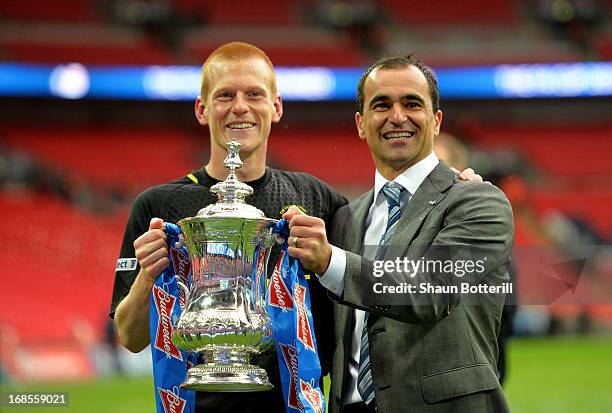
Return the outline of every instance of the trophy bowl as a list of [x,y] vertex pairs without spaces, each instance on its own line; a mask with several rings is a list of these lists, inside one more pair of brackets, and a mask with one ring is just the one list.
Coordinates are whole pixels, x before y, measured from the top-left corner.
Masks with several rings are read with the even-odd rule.
[[173,329],[172,340],[181,350],[203,352],[205,362],[189,369],[185,381],[181,386],[190,390],[224,392],[243,392],[268,390],[273,388],[264,369],[248,363],[251,355],[274,348],[270,322],[266,309],[266,271],[271,250],[277,237],[271,231],[278,221],[266,218],[263,212],[243,200],[254,190],[236,179],[235,170],[243,164],[238,157],[239,143],[231,141],[228,145],[228,156],[224,163],[230,170],[228,178],[210,189],[219,197],[219,201],[200,210],[196,216],[180,220],[178,224],[182,231],[178,241],[185,244],[189,252],[192,266],[191,282],[189,288],[179,281],[179,287],[185,292],[186,302],[180,316]]
[[275,238],[271,230],[276,220],[261,218],[209,218],[193,217],[179,221],[192,262],[192,279],[185,307],[174,328],[173,341],[182,350],[204,352],[206,363],[190,369],[183,387],[203,391],[258,391],[272,388],[263,369],[249,364],[249,355],[273,348],[269,319],[265,307],[266,269],[271,249]]

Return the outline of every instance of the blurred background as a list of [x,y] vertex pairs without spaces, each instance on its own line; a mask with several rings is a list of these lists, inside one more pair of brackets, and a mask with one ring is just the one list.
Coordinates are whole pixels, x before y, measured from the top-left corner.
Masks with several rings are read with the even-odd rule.
[[114,329],[108,315],[116,261],[131,200],[144,188],[185,175],[208,160],[208,131],[195,122],[192,103],[199,89],[199,66],[211,51],[224,42],[241,39],[264,49],[278,68],[279,87],[285,103],[284,119],[271,130],[268,164],[278,168],[311,172],[351,198],[372,187],[374,169],[367,146],[357,138],[354,125],[354,97],[358,77],[364,67],[382,55],[413,52],[439,73],[444,132],[437,142],[437,155],[460,170],[468,165],[503,189],[513,204],[516,225],[515,270],[518,294],[505,310],[502,329],[505,352],[504,383],[512,409],[518,412],[612,412],[612,249],[612,111],[612,0],[525,0],[403,1],[263,0],[243,3],[197,0],[17,0],[1,0],[0,5],[0,217],[2,298],[0,302],[0,376],[3,389],[70,392],[70,411],[152,411],[154,401],[148,352],[133,356],[117,346]]

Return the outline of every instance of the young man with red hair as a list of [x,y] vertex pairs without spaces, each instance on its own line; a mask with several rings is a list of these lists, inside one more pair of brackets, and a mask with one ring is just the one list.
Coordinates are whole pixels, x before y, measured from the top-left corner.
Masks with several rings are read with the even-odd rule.
[[[240,180],[252,186],[255,192],[247,201],[263,211],[267,217],[279,219],[288,205],[299,205],[311,214],[330,222],[333,213],[347,200],[323,182],[308,174],[276,170],[266,166],[267,145],[272,123],[279,123],[283,113],[282,99],[277,90],[273,66],[266,54],[257,47],[242,42],[233,42],[221,46],[210,55],[203,65],[201,94],[195,101],[195,117],[200,124],[209,128],[210,146],[210,159],[202,168],[172,182],[146,189],[134,202],[126,228],[119,260],[137,259],[138,265],[121,268],[116,273],[111,311],[121,343],[132,352],[139,352],[149,345],[149,303],[152,286],[159,275],[169,264],[166,236],[162,229],[163,221],[175,223],[183,218],[193,216],[206,205],[216,202],[216,198],[209,190],[211,186],[227,177],[228,172],[223,163],[227,154],[226,143],[235,138],[241,145],[240,156],[245,165],[236,172]],[[269,411],[285,411],[276,352],[272,350],[252,358],[253,363],[265,368],[274,387],[273,391],[249,393],[196,393],[196,410],[207,412],[257,412],[264,408]],[[327,298],[325,290],[311,278],[310,292],[320,359],[324,375],[331,360],[331,303]]]

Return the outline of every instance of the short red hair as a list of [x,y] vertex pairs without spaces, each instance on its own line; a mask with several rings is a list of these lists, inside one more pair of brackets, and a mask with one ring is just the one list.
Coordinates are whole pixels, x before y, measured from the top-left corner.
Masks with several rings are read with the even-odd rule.
[[208,81],[211,64],[215,61],[220,60],[237,60],[259,58],[270,68],[271,74],[271,82],[270,89],[273,95],[277,95],[277,89],[273,64],[265,52],[259,48],[251,44],[243,42],[231,42],[223,45],[214,50],[208,57],[202,66],[201,89],[200,91],[202,100],[206,100],[208,92]]

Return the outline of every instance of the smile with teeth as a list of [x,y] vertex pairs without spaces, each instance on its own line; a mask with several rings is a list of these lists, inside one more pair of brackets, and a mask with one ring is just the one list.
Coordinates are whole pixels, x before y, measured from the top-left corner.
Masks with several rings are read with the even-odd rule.
[[386,140],[398,140],[412,137],[414,134],[414,132],[404,131],[394,131],[392,132],[388,132],[383,134],[383,138]]
[[242,123],[236,123],[228,125],[228,128],[235,130],[244,129],[248,129],[253,127],[256,125],[253,123],[248,122],[244,122]]

